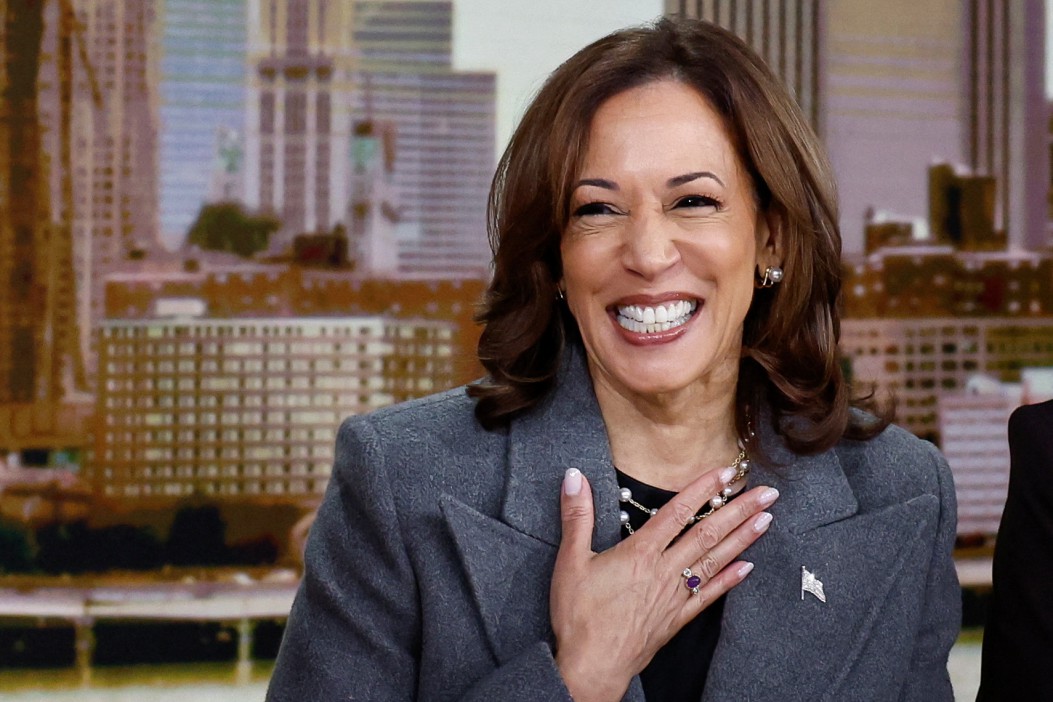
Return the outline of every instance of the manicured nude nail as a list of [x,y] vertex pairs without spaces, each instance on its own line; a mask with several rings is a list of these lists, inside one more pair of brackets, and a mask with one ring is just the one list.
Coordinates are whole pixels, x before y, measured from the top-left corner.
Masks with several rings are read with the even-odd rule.
[[779,491],[774,488],[770,487],[763,491],[759,497],[759,503],[763,506],[767,506],[775,502],[775,501],[779,496]]
[[580,493],[582,485],[582,474],[577,468],[570,468],[565,473],[563,484],[564,493],[569,496],[575,496]]
[[736,573],[739,578],[743,578],[753,570],[754,566],[753,562],[745,562],[737,569]]
[[737,473],[736,469],[729,467],[723,469],[719,475],[720,480],[722,484],[726,484],[730,483]]
[[765,531],[768,527],[772,520],[772,514],[763,511],[754,521],[753,526],[754,531],[759,532]]

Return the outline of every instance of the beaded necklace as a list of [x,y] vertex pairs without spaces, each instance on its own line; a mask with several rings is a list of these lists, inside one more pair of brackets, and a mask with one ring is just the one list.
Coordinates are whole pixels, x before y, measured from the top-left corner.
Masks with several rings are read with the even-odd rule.
[[[728,467],[736,470],[735,476],[719,494],[711,498],[703,510],[692,516],[685,528],[704,519],[725,505],[730,497],[737,491],[735,486],[748,475],[750,468],[750,463],[747,450],[740,442],[740,453]],[[650,517],[657,513],[658,508],[649,508],[634,499],[631,490],[626,487],[619,486],[619,501],[636,508]],[[628,511],[620,510],[620,522],[626,529],[630,535],[635,532],[630,523]]]

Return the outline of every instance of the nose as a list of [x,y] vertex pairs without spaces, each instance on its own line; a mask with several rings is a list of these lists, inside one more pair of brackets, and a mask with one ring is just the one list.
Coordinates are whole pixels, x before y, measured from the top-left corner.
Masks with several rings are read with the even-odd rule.
[[651,214],[630,216],[629,225],[624,230],[623,253],[623,266],[649,280],[656,278],[679,263],[681,259],[674,232],[669,223],[661,221],[665,218]]

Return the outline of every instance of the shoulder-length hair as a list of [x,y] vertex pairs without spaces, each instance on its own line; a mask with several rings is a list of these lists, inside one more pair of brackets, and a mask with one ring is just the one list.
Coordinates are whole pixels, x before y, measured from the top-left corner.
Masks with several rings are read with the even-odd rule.
[[484,324],[478,351],[489,378],[469,387],[478,421],[487,428],[497,427],[537,404],[553,386],[565,343],[581,343],[575,322],[557,296],[561,277],[560,238],[569,218],[569,199],[586,150],[591,121],[601,104],[616,94],[658,80],[676,80],[696,90],[720,114],[752,184],[760,211],[782,236],[784,280],[776,288],[757,288],[745,321],[735,424],[742,439],[748,439],[751,408],[770,405],[772,420],[791,450],[811,454],[831,447],[840,437],[867,438],[882,429],[886,421],[866,422],[850,410],[850,394],[838,353],[841,237],[839,232],[835,185],[824,150],[793,99],[760,58],[734,34],[703,21],[662,19],[652,26],[624,29],[597,41],[576,53],[550,76],[528,108],[499,163],[489,198],[488,229],[494,256],[493,277],[477,320]]

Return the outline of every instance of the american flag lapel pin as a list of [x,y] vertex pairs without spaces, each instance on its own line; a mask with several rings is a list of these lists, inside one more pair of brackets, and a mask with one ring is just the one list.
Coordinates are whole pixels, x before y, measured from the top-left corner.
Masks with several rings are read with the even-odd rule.
[[809,572],[806,567],[802,565],[801,570],[801,599],[805,600],[805,593],[808,592],[825,604],[826,598],[823,588],[823,583],[813,573]]

